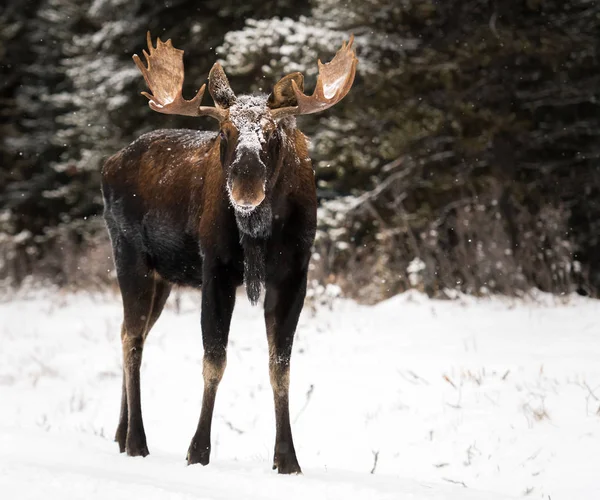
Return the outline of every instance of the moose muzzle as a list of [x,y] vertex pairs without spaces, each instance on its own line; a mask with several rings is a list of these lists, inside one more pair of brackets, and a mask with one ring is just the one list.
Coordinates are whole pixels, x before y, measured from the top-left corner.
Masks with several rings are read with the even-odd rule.
[[252,180],[244,179],[234,179],[232,183],[230,195],[232,201],[235,209],[240,209],[243,211],[250,211],[257,207],[265,199],[264,181],[261,179]]

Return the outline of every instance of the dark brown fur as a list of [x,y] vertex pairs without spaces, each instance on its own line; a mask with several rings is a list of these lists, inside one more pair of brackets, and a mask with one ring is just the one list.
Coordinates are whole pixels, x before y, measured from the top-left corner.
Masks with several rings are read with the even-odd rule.
[[204,395],[199,423],[188,452],[188,463],[209,463],[210,431],[216,393],[226,365],[226,347],[236,288],[245,281],[249,299],[255,303],[264,284],[265,290],[265,318],[269,348],[269,365],[276,409],[276,437],[273,467],[284,473],[300,473],[293,442],[288,409],[289,365],[294,334],[306,291],[306,276],[316,225],[316,201],[315,182],[304,135],[295,128],[295,118],[285,118],[264,132],[271,138],[261,154],[266,166],[264,200],[250,215],[241,215],[234,209],[227,193],[227,182],[238,183],[236,196],[259,200],[263,183],[258,183],[253,160],[238,174],[232,173],[232,159],[236,146],[235,129],[229,130],[227,120],[221,124],[221,132],[228,134],[228,146],[222,136],[187,130],[160,130],[144,135],[108,160],[102,172],[102,187],[105,204],[105,219],[110,233],[124,308],[122,334],[124,363],[121,414],[116,436],[121,451],[133,455],[148,455],[142,419],[139,376],[144,340],[160,314],[173,284],[202,287],[201,319],[204,348]]

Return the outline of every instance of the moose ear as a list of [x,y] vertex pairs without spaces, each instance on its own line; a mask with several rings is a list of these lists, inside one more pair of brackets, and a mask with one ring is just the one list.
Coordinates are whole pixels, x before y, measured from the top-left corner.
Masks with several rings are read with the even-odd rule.
[[291,82],[295,82],[298,89],[303,93],[304,85],[303,76],[301,72],[296,72],[287,75],[281,79],[274,85],[273,90],[268,99],[267,105],[271,109],[275,109],[285,107],[291,107],[299,105]]
[[218,108],[226,109],[233,105],[236,100],[236,96],[231,88],[228,80],[222,67],[219,63],[215,63],[212,68],[209,74],[209,81],[208,86],[209,92]]

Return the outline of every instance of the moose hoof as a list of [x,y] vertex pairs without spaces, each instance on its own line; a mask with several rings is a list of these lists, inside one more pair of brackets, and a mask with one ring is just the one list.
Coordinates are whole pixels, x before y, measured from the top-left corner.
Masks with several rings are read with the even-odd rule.
[[139,456],[146,457],[149,453],[145,436],[143,432],[139,433],[135,433],[129,432],[127,436],[126,445],[125,447],[127,455],[132,457]]
[[117,442],[119,447],[120,453],[124,453],[126,450],[127,427],[127,426],[119,426],[116,432],[114,441]]
[[302,474],[302,471],[299,465],[295,454],[291,453],[281,454],[275,455],[273,463],[273,470],[277,469],[279,474]]
[[150,454],[147,445],[127,445],[126,450],[128,456],[134,457],[138,456],[145,457]]
[[128,446],[126,450],[128,456],[134,457],[138,456],[145,457],[149,455],[149,451],[146,445],[142,445],[144,446],[134,446],[130,447]]
[[204,466],[208,465],[210,460],[210,445],[200,445],[199,442],[194,439],[190,445],[187,455],[187,465],[199,464],[198,463]]

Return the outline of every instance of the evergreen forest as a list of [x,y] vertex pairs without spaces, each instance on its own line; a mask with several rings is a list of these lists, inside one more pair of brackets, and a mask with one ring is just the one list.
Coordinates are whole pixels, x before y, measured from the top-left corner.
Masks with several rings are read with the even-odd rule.
[[310,276],[314,286],[336,285],[346,295],[371,303],[414,287],[432,296],[446,296],[454,290],[477,295],[496,294],[519,295],[535,289],[558,294],[578,293],[596,297],[600,291],[600,2],[593,0],[244,0],[3,0],[0,11],[0,282],[11,288],[35,281],[70,287],[105,286],[115,281],[109,243],[103,221],[100,173],[104,160],[140,135],[153,129],[178,127],[217,130],[211,119],[161,115],[150,110],[140,92],[147,89],[131,57],[145,48],[147,30],[185,50],[185,96],[190,99],[204,82],[213,63],[220,60],[236,93],[269,92],[275,82],[288,72],[303,71],[308,92],[314,87],[318,59],[327,62],[352,33],[359,62],[354,87],[342,102],[323,113],[297,118],[300,129],[309,136],[319,199],[319,223]]

